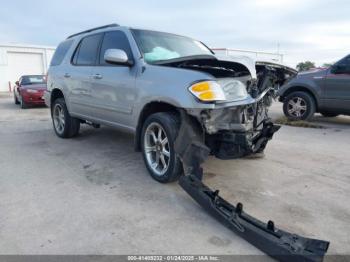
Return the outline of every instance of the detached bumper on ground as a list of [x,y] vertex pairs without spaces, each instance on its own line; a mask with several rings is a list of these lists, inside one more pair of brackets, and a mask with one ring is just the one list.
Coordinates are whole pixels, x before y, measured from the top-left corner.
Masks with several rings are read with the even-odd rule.
[[201,206],[211,215],[228,228],[267,254],[281,261],[322,261],[324,256],[327,251],[329,246],[329,242],[321,240],[307,238],[278,229],[271,220],[266,223],[260,221],[243,212],[243,206],[240,202],[235,206],[232,205],[218,195],[220,191],[213,191],[201,182],[201,180],[194,175],[181,176],[179,183],[182,188]]

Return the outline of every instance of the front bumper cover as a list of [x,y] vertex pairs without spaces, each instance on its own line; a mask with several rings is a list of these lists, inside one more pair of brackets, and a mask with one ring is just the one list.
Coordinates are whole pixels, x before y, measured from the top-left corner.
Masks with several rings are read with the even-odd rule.
[[270,219],[266,224],[250,216],[243,211],[243,206],[240,202],[235,206],[229,203],[218,195],[220,191],[213,191],[201,182],[201,180],[194,175],[187,175],[180,178],[179,183],[182,188],[201,206],[211,215],[228,228],[270,256],[282,261],[322,261],[323,258],[329,246],[329,242],[320,240],[302,237],[276,228],[274,224]]
[[45,102],[43,98],[44,94],[44,92],[42,91],[37,91],[36,93],[32,93],[24,92],[21,93],[23,101],[28,104],[45,104]]

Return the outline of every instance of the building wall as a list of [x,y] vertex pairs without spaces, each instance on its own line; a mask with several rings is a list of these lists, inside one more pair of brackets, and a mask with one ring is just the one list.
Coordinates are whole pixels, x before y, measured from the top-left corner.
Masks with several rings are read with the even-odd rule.
[[51,47],[41,46],[19,45],[0,45],[0,91],[9,91],[10,86],[13,88],[15,82],[19,79],[21,75],[30,74],[46,74],[48,68],[53,55],[56,48]]

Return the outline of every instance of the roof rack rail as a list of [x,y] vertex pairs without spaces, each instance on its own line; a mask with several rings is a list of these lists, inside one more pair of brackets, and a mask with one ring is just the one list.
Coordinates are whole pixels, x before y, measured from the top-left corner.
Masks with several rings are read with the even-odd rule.
[[118,27],[119,25],[120,24],[112,23],[114,24],[110,24],[94,28],[90,29],[74,34],[67,37],[67,39],[74,37],[81,34],[88,33],[93,31],[102,29],[112,27]]

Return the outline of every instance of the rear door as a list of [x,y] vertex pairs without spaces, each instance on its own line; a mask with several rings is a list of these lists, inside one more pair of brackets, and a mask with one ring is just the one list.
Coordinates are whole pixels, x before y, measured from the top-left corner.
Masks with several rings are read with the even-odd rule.
[[93,70],[92,76],[94,80],[93,81],[91,96],[94,101],[95,111],[96,115],[99,119],[117,126],[127,128],[131,126],[131,115],[136,96],[135,91],[136,66],[119,65],[107,63],[104,59],[105,52],[109,49],[120,49],[125,51],[128,56],[129,60],[134,60],[128,38],[123,31],[111,31],[105,33],[101,45],[99,54],[98,65]]
[[324,103],[326,110],[333,111],[338,111],[342,113],[350,113],[350,56],[348,56],[336,63],[333,67],[329,69],[329,72],[326,77],[324,88],[323,96]]
[[95,117],[94,106],[94,101],[92,98],[92,90],[91,92],[93,78],[92,77],[92,73],[95,66],[97,62],[99,45],[103,35],[102,33],[98,33],[84,37],[80,42],[75,51],[73,55],[69,69],[64,75],[64,76],[69,83],[67,85],[70,89],[70,111],[74,114],[82,116],[87,118],[91,118]]

